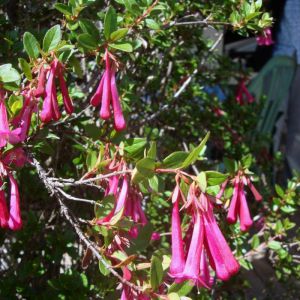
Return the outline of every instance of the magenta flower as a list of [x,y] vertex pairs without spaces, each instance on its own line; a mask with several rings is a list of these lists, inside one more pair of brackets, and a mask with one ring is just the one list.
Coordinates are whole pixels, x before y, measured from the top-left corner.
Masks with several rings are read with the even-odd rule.
[[16,181],[11,174],[10,176],[9,174],[10,186],[11,184],[10,197],[10,209],[8,223],[9,228],[13,230],[17,230],[21,229],[22,225],[22,222],[20,208],[20,199],[17,182]]
[[110,58],[111,55],[107,49],[104,57],[105,61],[105,71],[101,79],[98,87],[90,102],[94,106],[99,106],[101,103],[100,117],[105,120],[109,119],[111,115],[110,107],[112,103],[112,107],[114,114],[114,126],[117,131],[120,131],[126,128],[126,123],[123,114],[118,92],[116,84],[116,68],[115,64],[111,65]]
[[[21,148],[9,150],[5,155],[0,156],[0,227],[4,228],[8,227],[13,230],[19,230],[22,226],[22,222],[20,208],[20,199],[17,182],[10,172],[10,167],[13,165],[20,167],[24,165],[26,159],[24,159],[25,154]],[[3,189],[4,185],[3,179],[9,178],[10,188],[10,209],[8,213],[8,210],[6,200],[5,193]]]
[[[49,76],[48,76],[45,88],[45,96],[41,113],[40,115],[41,119],[44,123],[48,123],[52,120],[59,120],[61,117],[61,115],[58,104],[55,79],[58,77],[61,91],[64,105],[65,109],[68,114],[71,114],[74,110],[72,101],[71,101],[63,74],[64,69],[62,64],[55,58],[50,65]],[[44,79],[44,71],[42,70],[39,75],[40,76],[39,80],[39,84],[43,85]],[[36,95],[43,95],[43,91],[41,87],[38,86],[37,90]]]
[[239,84],[238,87],[236,95],[236,100],[238,104],[243,105],[245,100],[246,103],[252,103],[256,100],[254,98],[251,94],[247,88],[245,84],[245,79],[242,79]]
[[172,211],[172,233],[171,237],[172,241],[172,256],[169,275],[172,277],[176,277],[182,273],[184,269],[185,263],[185,259],[183,247],[182,233],[181,228],[181,224],[179,210],[179,202],[181,198],[181,193],[179,185],[177,184],[173,192],[172,197],[173,208]]
[[231,250],[228,245],[215,219],[213,212],[212,204],[208,201],[208,210],[203,213],[203,217],[205,230],[205,236],[204,234],[206,252],[209,258],[210,263],[211,267],[215,270],[217,277],[222,280],[227,280],[233,275],[237,273],[239,269],[239,264],[234,257]]
[[20,142],[19,133],[20,135],[21,129],[17,128],[13,130],[10,130],[8,121],[7,112],[4,101],[4,95],[5,95],[4,91],[0,89],[0,148],[5,147],[8,141],[11,144],[15,144],[19,142]]
[[227,221],[232,224],[237,222],[238,217],[240,221],[240,227],[241,231],[247,231],[251,227],[253,223],[248,206],[244,190],[244,185],[247,184],[252,192],[254,197],[255,197],[256,201],[261,201],[262,197],[251,182],[250,179],[243,176],[237,175],[234,180],[234,186],[233,195],[230,204],[227,216]]
[[272,33],[271,28],[267,28],[265,29],[264,29],[262,34],[256,38],[257,44],[260,46],[269,46],[273,44],[274,44],[274,42],[272,38]]
[[201,254],[203,250],[204,227],[202,217],[197,211],[195,218],[194,226],[191,240],[184,268],[181,274],[177,274],[176,278],[186,280],[192,280],[197,286],[201,286],[208,287],[205,283],[200,276],[200,268]]
[[8,211],[6,202],[5,193],[3,189],[3,187],[4,185],[2,180],[0,178],[0,227],[4,228],[8,227],[9,214]]
[[34,96],[38,98],[39,97],[44,97],[45,95],[45,87],[46,77],[49,70],[42,65],[40,68],[38,76],[38,85],[35,91],[34,92]]
[[[133,220],[135,224],[140,225],[145,226],[148,222],[141,205],[143,199],[141,193],[135,189],[131,187],[128,194],[128,197],[125,209],[124,216],[128,217],[132,220]],[[138,227],[135,225],[130,230],[130,235],[135,239],[138,235]]]
[[20,128],[20,131],[19,136],[20,142],[22,142],[26,140],[29,132],[32,116],[34,112],[37,112],[37,102],[34,97],[32,91],[29,89],[24,89],[22,93],[23,97],[24,97],[23,104],[22,108],[18,115],[13,118],[11,122],[14,127],[16,128]]

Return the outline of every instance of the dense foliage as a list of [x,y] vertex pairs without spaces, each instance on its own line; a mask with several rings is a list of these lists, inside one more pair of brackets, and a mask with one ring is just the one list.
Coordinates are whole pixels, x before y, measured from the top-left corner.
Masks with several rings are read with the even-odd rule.
[[[280,295],[294,296],[294,280],[299,274],[299,233],[292,218],[299,204],[297,177],[290,180],[286,188],[274,183],[273,170],[282,166],[281,154],[273,155],[269,152],[270,136],[264,136],[256,130],[257,121],[265,100],[253,99],[246,87],[248,76],[239,64],[215,51],[225,29],[244,35],[261,35],[273,20],[263,8],[262,1],[243,1],[237,0],[217,1],[125,0],[107,1],[95,0],[43,1],[1,0],[0,5],[0,187],[0,274],[0,299],[118,299],[122,293],[122,299],[243,299],[249,296],[249,287],[257,288],[255,271],[267,277],[264,283],[269,289],[260,293],[270,294],[280,286]],[[257,256],[265,261],[271,270],[256,265]],[[220,37],[213,41],[206,35],[212,29]]]

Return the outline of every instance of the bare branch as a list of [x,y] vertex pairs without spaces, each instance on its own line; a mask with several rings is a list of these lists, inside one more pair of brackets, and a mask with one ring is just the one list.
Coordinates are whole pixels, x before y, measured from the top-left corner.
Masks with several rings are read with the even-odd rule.
[[106,262],[97,249],[98,247],[97,245],[88,239],[82,231],[78,222],[64,203],[61,196],[52,180],[48,180],[47,173],[36,159],[32,158],[31,164],[36,168],[39,178],[41,179],[45,186],[51,196],[55,196],[61,208],[61,212],[66,219],[74,229],[76,233],[80,239],[93,253],[96,257],[105,267],[108,270],[116,277],[118,278],[120,282],[139,292],[142,290],[141,287],[137,286],[130,282],[126,280]]

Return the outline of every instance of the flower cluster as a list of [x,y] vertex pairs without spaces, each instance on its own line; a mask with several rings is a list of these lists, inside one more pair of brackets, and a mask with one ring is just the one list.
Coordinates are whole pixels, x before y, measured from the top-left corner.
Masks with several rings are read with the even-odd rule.
[[258,45],[261,46],[269,46],[273,44],[274,44],[274,42],[272,38],[272,32],[270,28],[266,28],[260,36],[257,36],[256,40]]
[[[118,218],[127,217],[135,223],[131,228],[129,232],[130,236],[134,238],[138,237],[138,229],[137,225],[141,225],[143,226],[147,224],[147,219],[144,213],[141,205],[142,201],[142,195],[135,186],[131,186],[129,180],[127,173],[119,175],[115,175],[109,178],[107,186],[105,192],[105,196],[113,195],[115,199],[115,204],[113,208],[108,215],[103,218],[97,220],[96,223],[99,225],[109,225],[116,220],[114,219],[118,214]],[[113,160],[110,164],[108,168],[111,171],[126,171],[128,166],[123,162],[117,163]]]
[[104,58],[105,60],[105,71],[101,79],[98,87],[90,102],[92,105],[98,107],[101,103],[100,116],[103,120],[109,119],[111,115],[110,107],[112,103],[112,105],[114,116],[114,128],[118,131],[125,129],[126,125],[122,110],[118,92],[116,84],[116,65],[113,60],[111,61],[112,54],[107,50],[106,50]]
[[[178,183],[173,191],[172,198],[173,207],[172,212],[172,257],[170,269],[170,276],[174,278],[176,282],[180,282],[184,280],[190,280],[198,286],[209,288],[212,285],[213,279],[210,274],[210,270],[209,265],[215,272],[217,277],[222,280],[227,280],[239,270],[239,265],[232,253],[217,223],[213,213],[213,206],[210,197],[201,191],[194,182],[190,186],[186,201]],[[191,217],[191,222],[183,240],[182,233],[179,209],[180,201],[183,201],[185,210],[187,209]]]
[[244,187],[248,185],[256,201],[261,201],[262,197],[257,190],[249,178],[239,172],[238,173],[233,180],[234,189],[227,216],[227,221],[232,224],[237,222],[238,218],[240,221],[240,227],[241,231],[247,231],[251,227],[253,223],[249,210],[245,194]]
[[50,63],[50,69],[46,68],[42,65],[39,72],[38,79],[38,84],[37,88],[35,92],[35,97],[44,97],[43,107],[40,115],[41,119],[44,123],[48,123],[52,120],[59,120],[61,117],[61,115],[58,104],[56,86],[55,80],[58,78],[63,100],[64,105],[65,109],[68,114],[72,114],[73,110],[74,110],[72,101],[69,95],[68,91],[64,77],[64,68],[61,62],[56,58]]

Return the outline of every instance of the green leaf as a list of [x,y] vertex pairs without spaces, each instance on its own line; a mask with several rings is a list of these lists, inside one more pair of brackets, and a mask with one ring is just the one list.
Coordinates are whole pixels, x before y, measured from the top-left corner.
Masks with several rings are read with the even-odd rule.
[[44,37],[43,42],[43,51],[47,53],[50,51],[54,50],[59,44],[61,40],[62,36],[60,25],[55,25],[47,31]]
[[161,192],[163,191],[164,184],[164,180],[160,177],[155,175],[149,179],[149,185],[153,191],[158,192],[156,193]]
[[21,58],[19,58],[19,63],[20,67],[24,73],[27,79],[29,80],[33,79],[32,78],[31,68],[29,64],[25,59]]
[[206,177],[208,185],[211,186],[219,185],[225,181],[228,177],[228,175],[227,174],[223,174],[219,172],[215,171],[206,171]]
[[151,259],[150,279],[150,283],[153,290],[155,290],[158,288],[162,281],[163,277],[163,273],[162,260],[156,256],[154,254]]
[[90,50],[93,50],[97,48],[98,46],[97,41],[94,37],[87,33],[83,33],[85,34],[80,34],[77,38],[80,45],[81,46]]
[[182,165],[182,168],[185,168],[189,166],[195,162],[198,158],[201,151],[204,147],[205,146],[210,134],[210,132],[208,132],[204,138],[198,146],[192,150],[188,156],[185,160]]
[[[109,269],[105,266],[103,262],[100,259],[99,264],[99,269],[101,273],[105,276],[109,275],[110,273]],[[110,261],[103,257],[102,257],[105,262],[109,265],[111,265]]]
[[39,55],[39,51],[40,47],[39,43],[35,37],[34,35],[29,32],[25,32],[23,36],[23,42],[24,48],[30,58],[36,59]]
[[109,7],[106,13],[104,21],[104,35],[107,40],[109,40],[110,36],[113,32],[117,30],[117,15],[115,10],[113,7]]
[[207,183],[206,176],[205,172],[200,172],[197,177],[197,182],[202,192],[205,193],[207,187]]
[[252,238],[251,245],[253,249],[255,249],[259,246],[260,242],[259,237],[258,235],[254,235]]
[[139,229],[139,234],[138,236],[131,245],[127,252],[128,255],[143,251],[149,245],[153,231],[153,226],[150,222],[145,225],[146,226],[141,226]]
[[124,151],[128,153],[130,157],[134,158],[138,157],[142,154],[143,154],[147,141],[145,138],[129,138],[124,141]]
[[114,44],[109,44],[110,47],[124,52],[132,52],[133,50],[133,48],[131,44],[129,43],[112,43]]
[[55,10],[56,9],[65,15],[73,16],[72,15],[72,8],[64,4],[60,3],[56,3],[54,6]]
[[91,21],[87,19],[81,19],[78,23],[83,32],[88,34],[92,36],[94,39],[99,36],[99,32],[97,28],[92,21]]
[[89,151],[87,155],[86,161],[86,165],[87,165],[89,171],[93,169],[94,168],[97,161],[97,158],[98,156],[96,151]]
[[114,207],[115,202],[115,198],[114,195],[109,195],[105,197],[100,201],[97,202],[102,205],[101,206],[101,207],[97,205],[94,206],[94,211],[96,218],[100,219],[106,216],[111,212]]
[[11,64],[5,64],[0,66],[0,81],[4,83],[8,83],[20,81],[21,77],[17,70],[13,68],[12,68]]
[[282,198],[285,196],[283,189],[277,184],[275,184],[275,188],[276,192],[278,195],[279,196]]
[[141,173],[144,177],[148,178],[151,178],[154,174],[155,165],[155,161],[153,159],[149,158],[146,157],[138,161],[136,165],[136,168],[140,174]]
[[157,151],[156,142],[152,141],[150,144],[150,147],[148,151],[147,156],[148,157],[155,160],[156,159],[156,155]]
[[83,273],[81,273],[80,276],[82,283],[82,284],[86,289],[88,286],[88,280],[87,276]]
[[252,263],[249,261],[242,258],[240,258],[239,261],[240,265],[246,269],[247,270],[252,270],[253,268]]
[[285,205],[281,207],[280,206],[280,210],[284,212],[285,213],[291,213],[296,211],[297,210],[293,207],[289,205]]
[[235,161],[228,158],[224,158],[224,162],[225,166],[229,173],[235,173],[235,172],[237,169],[237,163]]
[[271,249],[273,250],[277,250],[281,249],[281,243],[277,241],[270,241],[267,246]]
[[120,29],[119,29],[111,33],[110,38],[111,41],[116,41],[120,39],[121,39],[126,36],[128,32],[128,28],[122,28]]
[[12,116],[16,116],[19,113],[23,106],[23,97],[21,96],[17,96],[13,94],[9,96],[8,102],[8,106],[10,113],[11,111]]
[[176,293],[173,292],[173,293],[168,294],[168,299],[171,300],[180,300],[180,296]]
[[192,286],[189,281],[185,281],[181,283],[173,283],[169,288],[168,293],[175,293],[179,295],[180,296],[185,296],[190,293],[193,288],[193,284]]
[[156,20],[150,19],[149,18],[145,20],[146,26],[151,29],[155,30],[159,30],[160,28],[159,24],[155,21]]
[[168,156],[163,160],[162,165],[165,169],[166,168],[176,169],[181,167],[183,163],[187,158],[189,154],[189,153],[182,151],[176,151],[178,152],[174,152]]
[[249,154],[245,156],[241,159],[241,163],[244,169],[246,169],[250,167],[252,162],[252,158],[251,154]]

